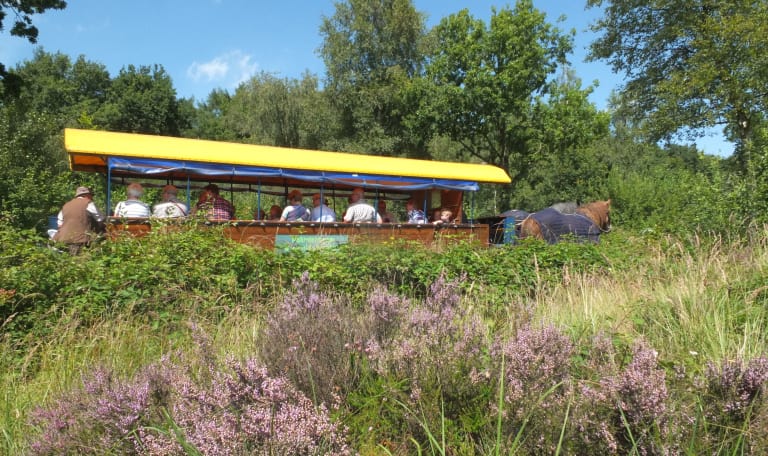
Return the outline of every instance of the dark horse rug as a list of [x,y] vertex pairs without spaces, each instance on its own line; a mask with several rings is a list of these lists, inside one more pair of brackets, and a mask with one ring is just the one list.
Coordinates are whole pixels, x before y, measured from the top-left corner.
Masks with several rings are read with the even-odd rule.
[[550,244],[556,243],[562,236],[571,235],[581,240],[588,240],[594,242],[598,242],[601,231],[600,227],[587,216],[579,214],[564,214],[553,208],[547,208],[529,215],[539,224],[543,236],[546,242]]

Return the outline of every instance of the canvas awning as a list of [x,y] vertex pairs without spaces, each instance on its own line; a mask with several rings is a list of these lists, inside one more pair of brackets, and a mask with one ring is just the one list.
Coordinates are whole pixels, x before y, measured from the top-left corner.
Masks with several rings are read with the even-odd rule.
[[510,178],[503,169],[491,165],[434,161],[298,149],[149,135],[74,129],[65,129],[65,147],[68,153],[70,168],[75,171],[99,172],[114,177],[142,177],[152,179],[213,181],[267,185],[318,186],[330,184],[345,188],[359,186],[373,188],[400,190],[430,189],[478,190],[478,183],[510,183]]

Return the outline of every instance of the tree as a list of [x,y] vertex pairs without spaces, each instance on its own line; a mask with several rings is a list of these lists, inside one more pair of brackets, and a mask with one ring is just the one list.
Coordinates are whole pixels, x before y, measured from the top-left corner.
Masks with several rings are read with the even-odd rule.
[[572,70],[567,70],[549,85],[547,96],[536,98],[533,107],[531,137],[528,141],[528,149],[535,152],[532,165],[525,176],[520,176],[511,199],[513,207],[536,209],[548,206],[559,201],[579,201],[586,202],[610,197],[605,186],[608,174],[608,165],[601,151],[589,146],[609,135],[610,115],[597,109],[588,99],[592,88],[582,89],[580,79],[576,77]]
[[[12,27],[10,31],[11,35],[25,38],[32,43],[36,43],[39,31],[33,24],[31,15],[40,14],[50,9],[64,9],[66,6],[66,2],[62,0],[0,0],[0,32],[4,30],[4,21],[10,11],[15,19]],[[5,66],[0,61],[0,78],[6,86],[7,84]]]
[[334,117],[323,94],[318,90],[318,78],[306,72],[300,80],[286,78],[282,79],[267,73],[261,73],[238,87],[227,107],[223,120],[228,131],[232,131],[238,139],[251,143],[312,149],[319,149],[336,130]]
[[[436,46],[429,56],[427,79],[433,88],[419,112],[433,118],[438,132],[460,143],[463,153],[478,160],[499,166],[510,172],[514,185],[526,176],[538,157],[540,150],[535,142],[537,126],[534,117],[535,98],[546,95],[550,88],[551,76],[559,66],[566,63],[566,56],[572,49],[572,34],[564,34],[545,21],[545,15],[534,8],[530,0],[520,0],[513,9],[493,10],[489,28],[465,10],[445,18],[432,30],[431,42]],[[507,188],[503,199],[505,205],[509,203],[511,188]]]
[[198,104],[194,111],[193,119],[190,126],[190,130],[185,132],[183,136],[212,140],[232,141],[236,138],[235,132],[228,128],[225,124],[224,120],[229,108],[232,97],[225,89],[214,89],[209,94],[205,101]]
[[88,61],[81,55],[74,64],[69,57],[61,53],[49,54],[39,47],[34,53],[33,59],[25,62],[8,72],[23,81],[14,95],[8,94],[3,98],[6,105],[13,108],[18,118],[22,118],[28,114],[44,112],[54,116],[60,128],[78,125],[78,120],[92,117],[104,100],[111,83],[110,76],[104,65]]
[[327,69],[325,88],[339,113],[342,132],[348,143],[344,149],[362,149],[374,154],[393,155],[417,153],[407,135],[403,135],[402,123],[405,110],[403,106],[401,92],[411,79],[422,73],[423,57],[420,46],[424,31],[424,16],[416,11],[411,0],[350,0],[336,3],[335,15],[323,19],[321,33],[324,37],[320,52]]
[[746,167],[755,129],[764,119],[768,104],[768,54],[765,50],[768,45],[768,2],[745,0],[655,0],[588,0],[588,7],[604,7],[604,16],[593,25],[592,30],[603,33],[591,44],[590,58],[607,60],[616,72],[624,73],[627,80],[623,90],[625,105],[637,118],[645,118],[644,125],[651,140],[669,138],[687,131],[694,136],[713,126],[724,126],[727,134],[736,141],[742,169]]
[[94,122],[98,127],[114,131],[179,136],[192,120],[183,114],[187,111],[182,110],[170,77],[160,65],[136,67],[130,64],[127,68],[121,69],[119,75],[113,79],[110,87],[106,94],[104,102],[95,115]]

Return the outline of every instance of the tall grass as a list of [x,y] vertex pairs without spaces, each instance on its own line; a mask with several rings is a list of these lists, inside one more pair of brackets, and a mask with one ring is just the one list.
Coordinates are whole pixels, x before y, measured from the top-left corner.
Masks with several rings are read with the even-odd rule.
[[[641,335],[660,351],[663,358],[683,360],[693,357],[709,360],[750,359],[765,354],[768,318],[768,291],[764,286],[768,264],[768,250],[762,237],[747,244],[737,240],[725,246],[720,238],[703,240],[696,236],[687,242],[668,240],[649,251],[642,264],[620,274],[604,275],[580,272],[574,274],[565,269],[562,283],[547,286],[536,298],[536,318],[570,328],[576,334],[594,335],[602,331],[631,339]],[[687,363],[702,366],[701,362]]]

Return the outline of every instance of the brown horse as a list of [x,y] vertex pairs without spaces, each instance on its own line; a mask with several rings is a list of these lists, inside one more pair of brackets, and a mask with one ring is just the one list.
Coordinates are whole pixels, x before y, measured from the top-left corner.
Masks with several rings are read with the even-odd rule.
[[610,199],[606,200],[591,202],[578,207],[575,214],[564,214],[552,208],[548,208],[535,213],[532,213],[521,222],[520,233],[520,238],[532,237],[545,240],[551,244],[558,242],[562,237],[570,235],[580,240],[599,241],[599,235],[610,230]]

